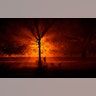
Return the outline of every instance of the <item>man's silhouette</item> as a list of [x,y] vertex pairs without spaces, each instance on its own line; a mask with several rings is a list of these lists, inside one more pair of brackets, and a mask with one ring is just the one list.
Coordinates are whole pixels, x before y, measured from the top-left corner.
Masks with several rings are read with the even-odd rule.
[[46,62],[46,57],[43,58],[44,62],[45,64]]

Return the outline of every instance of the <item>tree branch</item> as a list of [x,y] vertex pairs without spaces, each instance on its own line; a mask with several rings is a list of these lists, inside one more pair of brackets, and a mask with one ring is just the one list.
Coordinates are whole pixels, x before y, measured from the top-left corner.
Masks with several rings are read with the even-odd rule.
[[56,21],[55,20],[42,32],[41,39],[46,33],[52,26]]
[[[32,21],[25,21],[26,24],[25,24],[29,30],[30,30],[33,36],[37,39],[37,37],[34,31],[35,31],[33,27],[35,25],[32,23]],[[31,23],[30,23],[31,22]]]
[[39,23],[38,19],[34,19],[34,24],[36,29],[36,33],[39,38],[40,38],[40,35],[38,25],[38,21]]

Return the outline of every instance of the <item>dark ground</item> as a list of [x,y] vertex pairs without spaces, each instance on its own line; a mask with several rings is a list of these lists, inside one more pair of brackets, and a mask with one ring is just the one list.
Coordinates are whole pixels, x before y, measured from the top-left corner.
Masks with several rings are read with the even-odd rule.
[[40,70],[36,68],[25,68],[27,67],[23,68],[9,69],[8,66],[1,65],[0,68],[0,78],[45,78],[43,77],[50,78],[62,78],[60,77],[67,78],[96,78],[96,68],[90,69],[84,69],[80,70],[82,69],[76,70],[77,69],[69,70],[64,70],[52,68],[53,69],[48,69],[44,68],[41,70]]
[[62,63],[60,63],[57,65],[54,63],[48,64],[51,66],[49,67],[43,67],[42,70],[36,69],[38,68],[33,68],[29,66],[29,67],[24,66],[22,67],[16,67],[19,66],[20,64],[23,65],[21,64],[25,65],[29,65],[28,64],[27,62],[23,63],[17,62],[18,63],[14,63],[10,62],[12,63],[6,61],[2,63],[2,62],[1,60],[0,67],[0,78],[46,78],[44,77],[49,78],[62,78],[60,77],[67,78],[96,78],[96,59],[90,59],[86,60],[77,60],[73,62],[72,60],[68,60]]
[[63,71],[59,70],[61,71],[55,70],[50,71],[50,70],[46,72],[46,71],[43,70],[42,72],[36,70],[28,69],[18,69],[16,70],[12,70],[0,71],[0,78],[96,78],[96,70],[72,70],[68,71],[62,70]]

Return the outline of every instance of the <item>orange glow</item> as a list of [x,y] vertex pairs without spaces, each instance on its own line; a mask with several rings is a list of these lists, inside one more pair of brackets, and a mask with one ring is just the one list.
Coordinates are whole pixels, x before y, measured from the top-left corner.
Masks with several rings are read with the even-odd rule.
[[[52,45],[48,42],[46,41],[46,37],[45,37],[41,39],[41,56],[43,57],[47,56],[45,57],[51,57],[53,55],[51,54],[50,53],[51,48],[52,50]],[[29,54],[33,57],[38,57],[38,53],[39,55],[38,50],[38,42],[37,44],[36,39],[33,43],[33,40],[30,45],[30,49],[27,51],[32,52]]]

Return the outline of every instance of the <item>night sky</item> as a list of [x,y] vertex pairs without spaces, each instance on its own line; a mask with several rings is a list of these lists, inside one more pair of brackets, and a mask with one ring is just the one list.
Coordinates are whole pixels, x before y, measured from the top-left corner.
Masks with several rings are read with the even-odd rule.
[[[86,50],[88,54],[96,54],[96,19],[87,18],[87,19],[80,19],[76,18],[72,19],[65,18],[67,19],[60,18],[56,19],[58,18],[53,19],[51,18],[39,18],[38,21],[38,23],[40,34],[42,34],[42,31],[48,27],[51,23],[51,22],[55,21],[55,23],[48,29],[46,33],[43,37],[41,41],[41,46],[42,56],[51,57],[63,57],[69,55],[67,56],[72,56],[72,55],[76,56],[81,54],[83,50]],[[32,35],[35,34],[36,29],[34,29],[34,25],[32,22],[37,18],[32,18],[26,19],[28,18],[19,19],[21,18],[13,19],[2,19],[4,18],[0,19],[0,55],[3,56],[18,56],[37,57],[38,55],[38,46],[36,42],[36,38]],[[31,27],[33,28],[34,32],[32,32]]]

